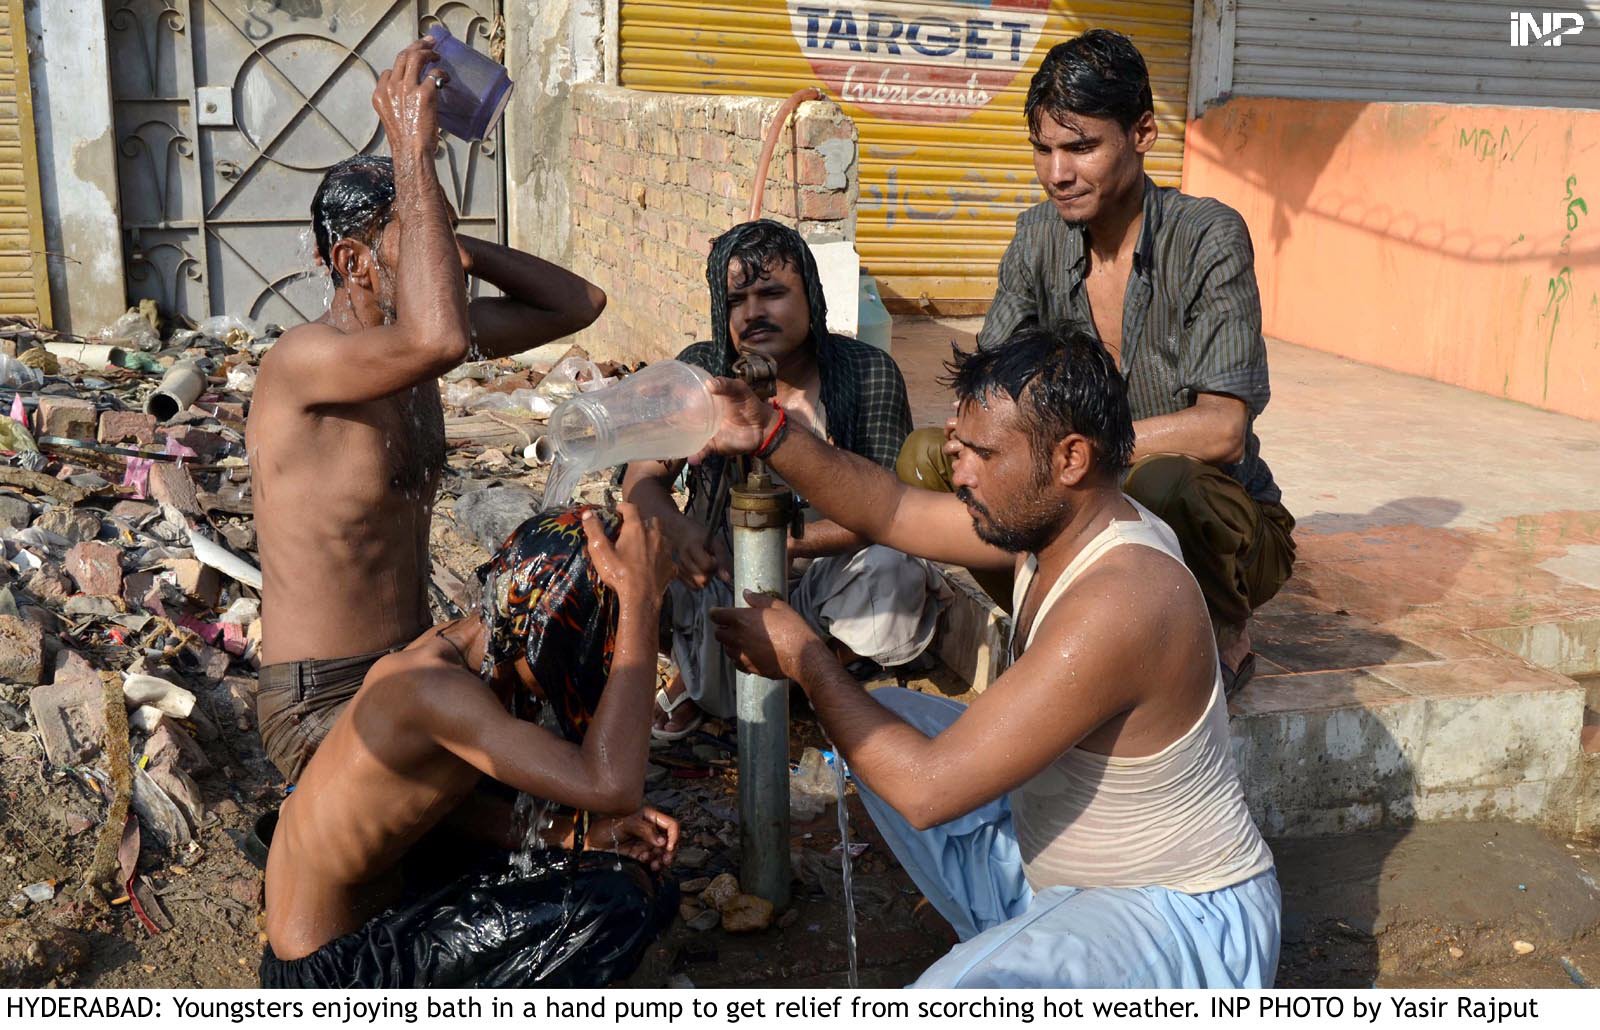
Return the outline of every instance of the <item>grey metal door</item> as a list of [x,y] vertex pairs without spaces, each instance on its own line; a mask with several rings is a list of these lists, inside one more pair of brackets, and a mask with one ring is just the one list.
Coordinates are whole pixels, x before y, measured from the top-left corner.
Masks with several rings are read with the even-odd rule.
[[[358,152],[387,152],[370,98],[378,76],[400,49],[437,21],[481,50],[494,52],[503,37],[499,0],[107,0],[122,219],[130,301],[152,297],[163,310],[198,321],[210,314],[231,313],[289,325],[316,318],[326,309],[326,281],[310,267],[309,203],[325,169]],[[485,239],[502,240],[502,173],[497,139],[474,144],[444,137],[438,158],[441,180],[461,216],[461,230]]]

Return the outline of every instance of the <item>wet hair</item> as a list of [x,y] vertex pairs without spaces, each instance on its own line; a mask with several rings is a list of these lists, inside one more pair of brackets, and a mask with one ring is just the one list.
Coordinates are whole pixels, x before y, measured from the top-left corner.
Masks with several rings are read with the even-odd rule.
[[1130,466],[1134,444],[1134,432],[1125,379],[1102,344],[1082,326],[1068,322],[1045,328],[1029,325],[1015,330],[1001,345],[968,353],[955,349],[940,383],[952,388],[960,404],[983,403],[998,390],[1015,402],[1038,461],[1044,464],[1057,444],[1068,435],[1079,434],[1091,441],[1098,469],[1110,478],[1118,477]]
[[[521,657],[527,661],[537,694],[520,681],[507,699],[509,710],[519,718],[540,723],[553,716],[554,728],[569,740],[580,742],[595,713],[610,670],[617,619],[617,597],[601,582],[588,553],[581,515],[591,506],[582,505],[539,513],[518,526],[477,573],[484,586],[481,613],[487,636],[482,674],[488,679],[495,670]],[[620,524],[614,514],[600,512],[614,538]]]
[[1062,122],[1071,115],[1114,119],[1124,130],[1131,129],[1144,113],[1153,111],[1153,100],[1146,63],[1137,48],[1124,34],[1104,29],[1095,29],[1052,47],[1032,78],[1025,102],[1025,113],[1030,132],[1037,135],[1044,114]]
[[805,287],[810,315],[810,337],[818,351],[827,344],[826,305],[819,274],[812,253],[798,232],[774,220],[763,219],[740,224],[715,238],[708,258],[706,275],[710,294],[711,329],[717,367],[708,369],[715,376],[731,376],[735,355],[728,323],[728,269],[735,258],[741,263],[737,289],[748,289],[770,269],[786,264],[796,269]]
[[340,239],[353,239],[371,247],[392,217],[396,193],[393,163],[390,158],[366,155],[357,155],[340,162],[328,170],[315,192],[311,207],[312,227],[318,260],[328,269],[335,287],[343,284],[341,269],[333,267],[331,249]]

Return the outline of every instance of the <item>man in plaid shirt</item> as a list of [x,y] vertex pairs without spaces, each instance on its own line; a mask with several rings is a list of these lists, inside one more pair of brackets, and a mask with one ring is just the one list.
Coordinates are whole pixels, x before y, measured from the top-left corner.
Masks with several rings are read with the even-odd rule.
[[[872,346],[827,332],[824,296],[811,252],[796,231],[768,219],[741,224],[714,240],[708,264],[713,339],[691,345],[677,356],[718,376],[730,376],[739,350],[763,354],[777,365],[776,399],[795,420],[836,445],[892,469],[912,424],[905,382],[892,357]],[[677,677],[658,693],[655,735],[660,739],[680,739],[696,729],[706,711],[726,719],[734,711],[733,666],[710,632],[707,610],[733,604],[726,509],[712,510],[723,459],[714,458],[690,471],[688,511],[680,513],[670,492],[684,462],[636,462],[626,470],[623,497],[662,522],[681,574],[668,593]],[[863,670],[908,664],[926,650],[949,592],[938,572],[928,563],[863,539],[832,522],[808,519],[802,539],[790,539],[789,553],[795,564],[790,602],[845,660]]]

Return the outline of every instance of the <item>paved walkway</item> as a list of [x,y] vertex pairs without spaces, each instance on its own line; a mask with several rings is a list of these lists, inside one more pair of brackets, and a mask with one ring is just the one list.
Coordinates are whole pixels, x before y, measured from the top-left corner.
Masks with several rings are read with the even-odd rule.
[[[1564,830],[1600,828],[1600,760],[1582,753],[1600,747],[1600,691],[1574,681],[1600,675],[1600,425],[1273,341],[1269,346],[1274,398],[1256,429],[1287,506],[1298,518],[1296,575],[1257,615],[1253,629],[1260,671],[1235,704],[1235,745],[1258,818],[1274,833],[1308,834],[1392,825],[1419,818],[1500,817],[1539,822]],[[949,395],[935,380],[952,341],[970,348],[978,319],[900,322],[893,351],[905,372],[918,424],[938,424],[949,414]]]

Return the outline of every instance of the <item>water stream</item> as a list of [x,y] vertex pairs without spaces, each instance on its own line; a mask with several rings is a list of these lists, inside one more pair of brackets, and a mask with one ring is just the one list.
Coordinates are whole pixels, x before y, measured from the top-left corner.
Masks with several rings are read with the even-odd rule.
[[541,500],[540,512],[569,504],[581,477],[587,470],[587,466],[574,460],[565,454],[558,453],[551,466],[544,493]]
[[853,989],[858,988],[857,932],[856,911],[853,894],[852,865],[848,814],[845,795],[847,773],[844,757],[835,750],[833,762],[834,767],[840,844],[841,867],[846,921],[846,942],[848,962],[848,986]]
[[552,806],[551,802],[521,792],[517,798],[514,808],[515,824],[523,827],[522,846],[511,854],[511,865],[514,872],[524,877],[532,875],[535,869],[535,854],[545,849],[547,845],[542,834],[553,824],[549,812]]

